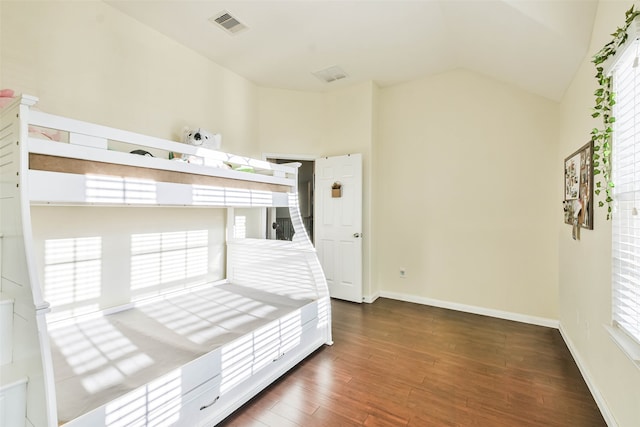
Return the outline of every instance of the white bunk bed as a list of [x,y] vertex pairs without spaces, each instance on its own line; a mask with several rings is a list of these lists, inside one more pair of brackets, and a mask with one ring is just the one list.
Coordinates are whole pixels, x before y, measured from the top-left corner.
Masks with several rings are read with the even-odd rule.
[[[1,111],[0,134],[0,239],[1,243],[0,334],[0,424],[7,427],[190,426],[213,426],[323,344],[331,344],[330,302],[326,282],[313,247],[303,227],[296,196],[296,165],[277,165],[34,111],[37,98],[23,95]],[[264,208],[289,207],[295,232],[293,241],[266,240]],[[154,158],[129,153],[136,148],[151,152]],[[168,159],[174,155],[191,157],[192,163]]]

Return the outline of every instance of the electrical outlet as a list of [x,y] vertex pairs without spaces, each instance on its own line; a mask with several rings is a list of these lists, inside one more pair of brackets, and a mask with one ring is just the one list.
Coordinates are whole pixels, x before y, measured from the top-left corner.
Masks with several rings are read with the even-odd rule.
[[405,268],[401,268],[399,271],[400,278],[405,278],[407,273]]

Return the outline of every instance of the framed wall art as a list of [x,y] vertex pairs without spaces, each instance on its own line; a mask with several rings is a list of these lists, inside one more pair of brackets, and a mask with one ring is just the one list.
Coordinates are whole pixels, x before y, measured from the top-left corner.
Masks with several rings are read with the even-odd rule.
[[564,218],[566,224],[577,225],[581,228],[593,229],[593,141],[590,141],[565,159],[564,164]]

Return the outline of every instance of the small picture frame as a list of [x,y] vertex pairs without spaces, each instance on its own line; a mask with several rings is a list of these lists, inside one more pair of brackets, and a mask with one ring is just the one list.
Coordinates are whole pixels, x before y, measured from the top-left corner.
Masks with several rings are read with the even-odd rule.
[[565,223],[573,225],[574,223],[575,212],[578,211],[577,218],[580,228],[593,229],[593,141],[590,141],[565,159],[564,164],[564,219]]

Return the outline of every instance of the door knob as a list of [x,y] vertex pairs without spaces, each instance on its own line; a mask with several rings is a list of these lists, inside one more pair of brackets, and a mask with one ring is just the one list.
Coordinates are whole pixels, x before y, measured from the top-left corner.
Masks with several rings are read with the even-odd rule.
[[362,236],[360,233],[354,233],[353,236],[354,238],[358,238]]

